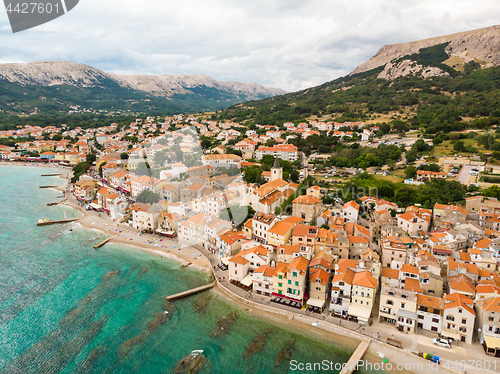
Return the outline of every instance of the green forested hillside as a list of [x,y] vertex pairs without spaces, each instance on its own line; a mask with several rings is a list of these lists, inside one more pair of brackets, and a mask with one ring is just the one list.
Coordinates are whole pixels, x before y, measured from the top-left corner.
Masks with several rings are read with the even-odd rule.
[[271,98],[234,105],[218,114],[217,119],[230,119],[236,121],[269,125],[281,125],[289,120],[295,122],[313,118],[322,118],[339,122],[360,120],[376,122],[379,117],[383,118],[389,116],[400,125],[413,129],[420,128],[426,133],[431,134],[473,127],[480,128],[497,124],[500,116],[500,67],[481,69],[479,63],[469,62],[461,72],[441,63],[448,57],[444,51],[446,43],[421,50],[419,53],[396,60],[395,63],[404,59],[408,59],[425,66],[437,66],[450,73],[449,77],[437,76],[424,79],[420,76],[401,77],[394,80],[376,79],[383,67],[355,75],[342,77],[319,86],[296,92]]
[[[151,115],[170,115],[182,113],[193,113],[223,109],[230,105],[244,101],[245,97],[234,93],[205,86],[198,86],[185,89],[191,93],[181,94],[175,94],[167,98],[154,96],[147,93],[121,86],[111,79],[101,78],[99,86],[95,87],[80,87],[69,85],[42,86],[38,85],[21,85],[0,79],[0,129],[12,128],[13,122],[35,124],[67,115],[69,111],[78,106],[78,110],[83,110],[96,114],[103,113],[120,114],[147,113]],[[23,119],[24,115],[30,115],[31,119]]]

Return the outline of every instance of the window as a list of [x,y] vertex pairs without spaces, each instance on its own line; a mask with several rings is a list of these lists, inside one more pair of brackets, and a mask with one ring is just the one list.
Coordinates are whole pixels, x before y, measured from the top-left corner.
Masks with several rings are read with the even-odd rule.
[[386,304],[387,303],[389,305],[394,305],[394,304],[392,300],[387,300]]
[[284,285],[282,283],[278,283],[278,287],[282,287]]
[[462,313],[462,309],[459,309],[458,312],[461,313]]
[[234,272],[235,276],[237,274],[237,270],[235,270]]
[[447,315],[446,318],[446,320],[450,321],[454,321],[454,317],[450,315]]
[[437,332],[438,331],[438,327],[434,326],[432,326],[431,329],[431,331]]
[[282,295],[282,290],[278,290],[278,294]]
[[495,317],[491,316],[487,319],[492,322],[494,321],[494,318]]
[[282,275],[279,275],[278,277],[279,279],[283,279]]
[[297,281],[295,281],[295,286],[299,286],[299,282]]
[[420,319],[424,319],[424,316],[422,315],[418,315],[419,320]]
[[297,272],[294,272],[292,273],[294,277],[297,277]]
[[316,287],[317,292],[318,291],[321,291],[321,288],[320,287]]
[[405,308],[405,303],[401,303],[401,308],[405,309],[403,308]]
[[293,282],[290,280],[288,280],[288,284],[291,284]]
[[462,319],[462,324],[466,324],[466,319]]
[[435,318],[433,318],[432,321],[434,323],[438,323],[439,321],[439,319]]
[[361,299],[360,304],[363,305],[363,301]]

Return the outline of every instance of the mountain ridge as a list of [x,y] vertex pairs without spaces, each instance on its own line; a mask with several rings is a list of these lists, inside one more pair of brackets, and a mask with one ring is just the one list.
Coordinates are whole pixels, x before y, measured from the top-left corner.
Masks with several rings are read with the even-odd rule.
[[190,76],[186,75],[120,75],[106,72],[85,64],[61,61],[46,61],[44,62],[0,64],[0,113],[17,115],[76,113],[102,113],[117,114],[149,112],[153,111],[169,115],[181,113],[193,113],[220,110],[232,105],[250,100],[255,100],[282,94],[283,90],[261,86],[255,83],[223,82],[217,81],[205,75]]
[[359,74],[387,64],[396,59],[413,54],[418,53],[420,49],[431,47],[443,43],[448,43],[445,51],[451,58],[443,63],[450,66],[463,65],[472,61],[480,63],[483,68],[500,65],[500,25],[493,26],[467,31],[409,42],[385,45],[380,48],[374,56],[354,69],[349,75]]
[[[153,94],[154,96],[167,97],[177,94],[184,94],[188,92],[184,89],[203,85],[214,88],[224,89],[234,93],[249,96],[248,100],[260,98],[260,95],[271,96],[286,93],[284,90],[262,86],[256,83],[243,83],[234,81],[224,82],[215,80],[207,75],[124,75],[109,73],[85,64],[67,61],[40,61],[42,62],[0,64],[0,78],[23,85],[35,85],[50,86],[64,84],[77,85],[81,87],[94,87],[99,85],[99,78],[107,78],[115,80],[122,86]],[[142,82],[148,83],[145,87],[141,86]]]

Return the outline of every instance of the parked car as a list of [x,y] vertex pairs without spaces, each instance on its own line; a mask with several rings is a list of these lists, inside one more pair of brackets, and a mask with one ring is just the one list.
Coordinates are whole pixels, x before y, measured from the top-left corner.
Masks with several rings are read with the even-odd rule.
[[433,340],[433,344],[442,347],[447,348],[451,348],[451,346],[448,340],[444,339],[440,339],[434,338]]

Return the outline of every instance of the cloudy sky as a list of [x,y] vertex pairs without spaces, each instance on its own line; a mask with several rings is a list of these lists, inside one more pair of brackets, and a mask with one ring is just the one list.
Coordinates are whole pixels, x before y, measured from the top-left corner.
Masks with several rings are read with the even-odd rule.
[[205,74],[217,80],[228,81],[253,82],[292,91],[320,84],[346,74],[375,54],[382,45],[416,40],[500,24],[500,8],[497,0],[262,0],[98,0],[80,0],[79,4],[67,14],[51,22],[33,29],[13,34],[5,10],[0,10],[0,63],[57,60],[81,62],[109,72],[121,74]]

